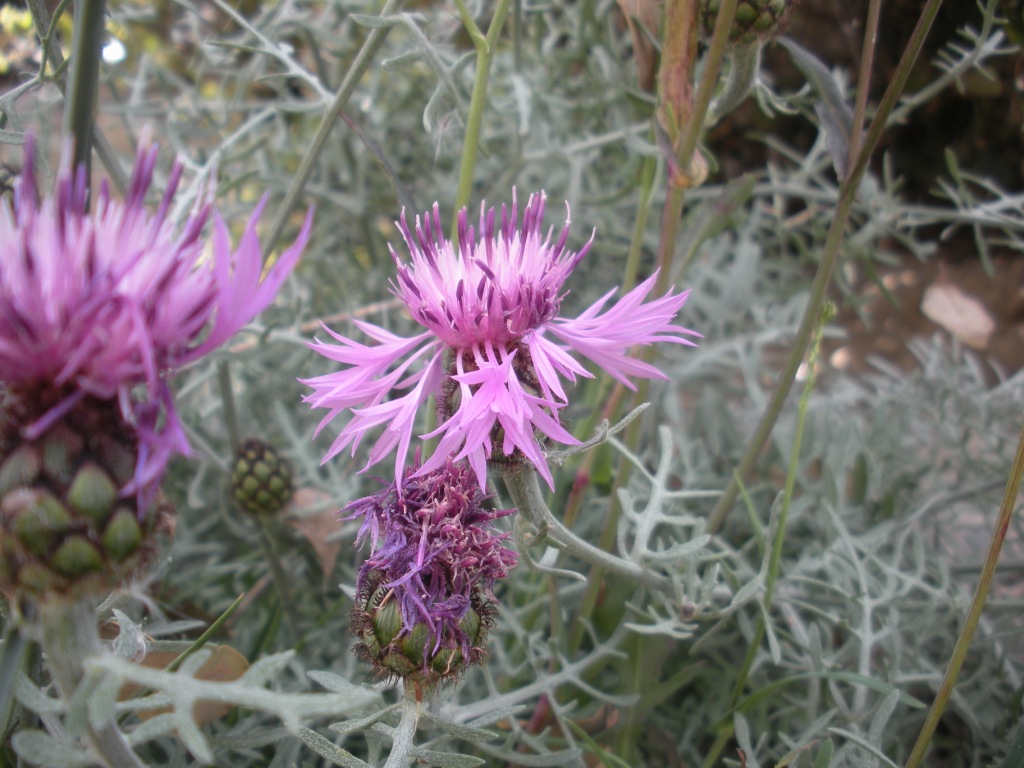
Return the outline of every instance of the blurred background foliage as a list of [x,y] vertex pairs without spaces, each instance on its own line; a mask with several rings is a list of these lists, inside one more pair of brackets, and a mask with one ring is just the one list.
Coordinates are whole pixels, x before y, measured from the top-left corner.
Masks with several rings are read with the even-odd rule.
[[[730,765],[818,765],[827,738],[836,746],[832,765],[880,765],[905,759],[949,657],[986,544],[1021,422],[1024,315],[1020,255],[1024,243],[1021,51],[1004,32],[1005,4],[946,2],[856,204],[831,298],[838,307],[817,364],[773,606],[764,612],[759,592],[795,433],[795,395],[724,530],[679,567],[686,600],[676,605],[611,577],[601,582],[592,614],[581,613],[585,584],[523,564],[497,593],[503,610],[491,635],[491,660],[442,695],[441,715],[461,724],[505,706],[521,707],[494,724],[499,740],[457,748],[494,764],[695,766],[714,754]],[[306,346],[322,319],[346,334],[357,316],[405,334],[413,326],[388,291],[397,214],[438,204],[451,214],[474,69],[473,47],[451,2],[410,0],[330,137],[304,195],[317,209],[313,244],[276,304],[211,363],[183,372],[176,387],[196,457],[176,462],[165,490],[178,509],[175,534],[152,574],[116,599],[125,616],[147,628],[187,619],[191,639],[245,592],[218,639],[251,661],[289,647],[298,650],[272,681],[277,691],[309,690],[305,670],[328,670],[359,685],[374,682],[353,655],[347,625],[355,573],[365,553],[352,548],[356,524],[338,518],[340,506],[379,487],[356,456],[320,465],[332,428],[318,438],[297,378],[326,372]],[[637,444],[604,446],[583,477],[576,456],[557,472],[556,516],[577,488],[585,488],[573,530],[596,542],[609,514],[614,471],[626,461],[638,467],[625,489],[638,504],[659,491],[717,491],[727,483],[774,383],[776,369],[801,315],[839,188],[815,105],[819,97],[783,46],[766,48],[756,94],[708,129],[701,144],[712,168],[707,182],[688,196],[674,282],[693,291],[681,322],[705,334],[700,350],[658,353],[670,380],[651,387]],[[218,201],[236,232],[263,191],[270,190],[269,222],[349,64],[373,27],[358,15],[378,13],[377,5],[351,0],[109,0],[111,51],[103,69],[99,126],[126,164],[144,126],[152,126],[165,169],[177,154],[188,168],[180,215],[207,176],[219,178]],[[565,306],[569,315],[620,282],[644,188],[644,159],[659,154],[648,132],[654,97],[640,88],[628,25],[615,0],[517,1],[493,61],[471,208],[546,189],[552,226],[571,204],[573,249],[597,231],[594,248],[572,279]],[[1020,728],[1024,670],[1021,522],[1016,518],[983,626],[935,743],[932,765],[995,765]],[[232,507],[222,377],[226,366],[244,437],[267,439],[291,462],[297,495],[266,530],[291,582],[285,600],[271,576],[258,524]],[[825,63],[851,103],[867,2],[801,1],[785,33]],[[235,708],[204,723],[219,766],[314,765],[319,759],[260,711]],[[0,8],[0,70],[6,92],[36,75],[40,52],[19,3]],[[5,131],[29,127],[48,140],[54,167],[61,100],[51,79],[5,103]],[[884,91],[921,3],[884,2],[870,104]],[[696,496],[667,501],[676,521],[657,530],[665,545],[695,540],[715,500]],[[569,425],[589,425],[608,393],[597,380],[579,384],[566,414]],[[305,723],[371,761],[381,753],[381,737],[369,727],[342,735]],[[179,740],[164,734],[146,746],[155,764],[191,765]],[[643,231],[642,270],[651,270],[658,241],[657,213]],[[738,676],[761,615],[768,627],[744,684]],[[979,305],[993,323],[980,342],[965,298]],[[932,287],[944,290],[942,307],[922,312],[923,297]],[[484,28],[491,3],[466,2]],[[664,170],[659,168],[651,211],[660,212]],[[667,477],[653,474],[666,448],[672,455]],[[70,39],[65,13],[55,33],[64,47]],[[4,147],[4,162],[19,165],[19,149]],[[562,557],[557,566],[587,573],[587,567]]]

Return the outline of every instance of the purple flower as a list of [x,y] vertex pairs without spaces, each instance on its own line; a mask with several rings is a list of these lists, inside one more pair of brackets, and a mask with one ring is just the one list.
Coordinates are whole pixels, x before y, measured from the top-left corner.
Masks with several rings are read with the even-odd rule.
[[[57,404],[23,431],[29,439],[42,433],[85,397],[119,401],[122,415],[139,433],[139,452],[133,481],[121,491],[127,494],[153,485],[160,478],[172,452],[188,452],[186,437],[175,412],[168,380],[175,370],[206,355],[229,338],[270,303],[307,244],[312,210],[295,244],[279,256],[265,276],[255,224],[267,198],[257,206],[235,250],[226,226],[210,200],[202,200],[179,230],[168,218],[168,211],[183,171],[180,162],[173,166],[161,204],[154,215],[144,205],[157,161],[157,148],[145,142],[139,150],[125,201],[112,200],[105,182],[87,206],[88,188],[83,168],[73,172],[65,155],[53,196],[41,196],[34,175],[31,139],[11,204],[6,198],[0,203],[0,383],[9,389],[52,390],[58,394]],[[208,242],[202,230],[213,217],[213,236]]]
[[426,437],[440,437],[438,448],[419,470],[422,474],[441,467],[449,455],[469,460],[483,488],[487,461],[518,454],[530,460],[551,486],[552,480],[537,435],[565,444],[579,444],[559,423],[558,411],[569,402],[562,381],[575,382],[577,376],[592,376],[570,352],[589,360],[631,389],[629,377],[666,378],[656,367],[628,356],[630,347],[664,341],[694,346],[687,337],[701,335],[672,323],[689,292],[645,301],[655,285],[655,274],[607,308],[613,289],[575,319],[559,317],[564,281],[590,248],[590,241],[576,254],[567,250],[569,219],[556,243],[541,232],[545,194],[530,195],[520,226],[514,192],[511,213],[503,205],[499,225],[494,209],[481,208],[478,239],[464,209],[459,213],[457,247],[443,238],[438,205],[410,228],[403,213],[398,224],[412,259],[405,264],[392,249],[399,276],[391,286],[426,332],[406,339],[369,323],[356,321],[357,327],[375,343],[363,344],[325,328],[338,344],[316,340],[309,345],[320,354],[345,366],[343,370],[304,381],[315,390],[304,400],[328,411],[319,428],[344,412],[352,414],[325,457],[325,462],[350,446],[353,454],[366,432],[382,425],[386,428],[371,449],[367,466],[377,463],[397,446],[395,473],[400,479],[420,405],[432,394],[438,397],[441,425]]
[[465,660],[476,658],[473,648],[480,640],[467,635],[463,620],[472,607],[480,617],[487,618],[495,580],[505,577],[518,560],[517,553],[501,545],[510,534],[496,534],[491,521],[513,513],[512,509],[494,510],[483,507],[485,498],[467,464],[448,459],[442,467],[427,473],[417,472],[418,465],[409,469],[401,486],[394,482],[378,494],[354,501],[346,507],[353,517],[364,516],[356,544],[370,539],[372,552],[360,569],[356,584],[360,604],[376,612],[388,601],[396,601],[402,622],[398,639],[409,634],[419,625],[427,627],[424,664],[441,649],[460,650]]

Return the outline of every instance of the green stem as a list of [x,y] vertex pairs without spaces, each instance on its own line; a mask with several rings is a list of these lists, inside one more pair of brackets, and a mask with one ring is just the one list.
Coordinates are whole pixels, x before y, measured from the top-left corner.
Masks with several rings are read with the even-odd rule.
[[401,720],[392,735],[393,741],[392,748],[384,768],[405,768],[412,758],[412,753],[414,746],[414,739],[420,714],[422,692],[416,684],[406,681],[401,702]]
[[631,634],[624,649],[628,658],[624,663],[624,668],[628,668],[631,682],[629,693],[636,698],[636,702],[629,707],[620,733],[617,754],[628,765],[639,765],[638,747],[644,741],[643,736],[650,726],[650,714],[656,704],[649,697],[650,692],[656,689],[661,679],[661,673],[666,661],[677,643],[665,637]]
[[[668,128],[674,134],[680,127],[683,132],[677,143],[677,162],[688,171],[717,81],[737,0],[723,0],[717,17],[712,40],[695,97],[688,99],[691,59],[684,50],[694,45],[695,29],[679,29],[674,22],[688,17],[687,0],[673,0],[672,5],[666,8],[661,69],[659,73],[659,103],[656,119],[673,119]],[[686,191],[670,179],[665,204],[663,208],[657,264],[659,271],[654,295],[664,294],[670,284],[678,230]],[[601,563],[590,560],[593,564],[579,611],[579,621],[575,622],[569,640],[570,649],[576,648],[582,639],[584,625],[596,606],[604,573]],[[615,478],[608,511],[598,543],[599,551],[609,551],[613,545],[621,512],[616,489],[626,486],[633,467],[627,461],[621,465]],[[644,379],[639,384],[633,399],[634,407],[646,401],[650,383]],[[625,443],[634,448],[640,433],[640,423],[636,422],[627,429]],[[638,230],[635,226],[631,251],[638,241]],[[652,348],[644,351],[645,359],[654,353]],[[667,48],[679,48],[670,56],[666,54]],[[612,562],[623,562],[609,554]],[[647,214],[641,209],[638,220]]]
[[[271,570],[271,574],[281,602],[293,643],[297,643],[301,636],[299,631],[300,625],[291,597],[290,582],[273,545],[273,540],[267,519],[260,515],[259,520],[259,540],[265,558]],[[240,443],[238,421],[232,389],[229,364],[225,362],[218,365],[218,380],[233,456],[237,455]]]
[[765,613],[770,609],[774,591],[778,578],[788,515],[792,500],[799,463],[802,440],[805,431],[806,417],[810,402],[810,397],[816,382],[816,372],[824,330],[829,321],[836,315],[835,305],[828,301],[820,314],[814,333],[806,366],[806,378],[798,409],[789,467],[785,481],[779,519],[774,533],[765,583],[765,590],[763,602]]
[[[619,465],[613,481],[613,485],[608,504],[608,509],[598,540],[596,549],[607,554],[612,562],[619,560],[610,554],[615,544],[622,509],[617,489],[627,487],[633,468],[633,463],[624,460]],[[569,649],[573,651],[577,650],[583,638],[584,631],[601,595],[606,568],[602,563],[591,560],[592,567],[587,577],[587,586],[581,601],[578,613],[579,620],[573,623],[569,639]],[[635,446],[640,434],[641,421],[638,419],[629,425],[624,436],[625,445]],[[634,404],[646,402],[649,389],[649,381],[645,379],[639,382],[634,398]],[[600,446],[597,450],[607,450],[608,446]]]
[[[166,666],[165,672],[174,672],[178,670],[186,659],[200,650],[217,634],[245,598],[245,593],[242,593],[199,637]],[[143,687],[131,697],[135,699],[140,699],[155,692],[151,688]],[[125,714],[125,718],[130,715]]]
[[[45,69],[47,59],[52,62],[53,79],[62,92],[66,92],[66,84],[65,61],[59,45],[55,41],[54,36],[56,21],[69,3],[69,0],[60,0],[52,18],[44,0],[27,0],[27,5],[33,18],[33,22],[40,35],[40,40],[43,53],[43,62],[41,67]],[[114,150],[98,126],[93,125],[93,146],[110,180],[121,195],[125,195],[127,190],[127,179],[118,162]]]
[[470,102],[460,167],[460,173],[450,233],[452,243],[457,243],[458,212],[470,202],[484,108],[486,104],[490,71],[495,49],[511,0],[499,0],[486,35],[481,33],[462,0],[456,0],[460,17],[477,50],[477,65]]
[[714,742],[710,748],[701,764],[701,768],[713,768],[718,762],[719,757],[729,742],[733,734],[733,730],[731,726],[718,732]]
[[[49,599],[39,605],[37,624],[40,643],[46,655],[47,665],[65,701],[69,701],[83,679],[85,661],[89,658],[101,654],[103,650],[99,635],[95,613],[91,602],[81,600],[69,603],[59,599]],[[104,763],[111,768],[144,768],[145,764],[134,754],[115,722],[111,721],[97,730],[87,725],[88,739]]]
[[[334,98],[328,107],[306,152],[271,225],[264,246],[264,259],[271,254],[282,234],[289,217],[311,176],[332,129],[359,82],[383,44],[392,26],[384,25],[371,30],[348,70]],[[382,18],[392,15],[401,9],[406,0],[388,0],[381,12]]]
[[677,149],[676,159],[685,169],[689,167],[690,161],[705,127],[705,121],[715,88],[718,82],[721,65],[728,43],[728,39],[735,14],[737,0],[722,0],[718,13],[699,82],[689,118],[683,126],[683,134]]
[[291,595],[290,581],[274,546],[268,521],[262,516],[259,516],[259,538],[261,547],[270,569],[286,619],[292,643],[297,645],[301,637],[300,630],[300,624]]
[[69,4],[71,0],[60,0],[51,17],[50,13],[45,0],[27,0],[27,6],[33,17],[33,22],[40,37],[41,49],[40,74],[44,75],[48,66],[48,62],[53,62],[49,66],[54,71],[54,75],[63,70],[66,63],[60,48],[54,41],[57,20],[61,17]]
[[762,417],[732,478],[709,517],[707,531],[713,533],[718,531],[731,510],[739,491],[739,480],[745,481],[768,439],[788,395],[820,314],[831,278],[839,256],[845,228],[859,185],[867,166],[868,161],[903,90],[942,0],[928,0],[875,115],[858,157],[843,182],[817,272],[812,283],[809,300],[794,340],[792,349]]
[[91,154],[93,143],[93,131],[98,95],[99,68],[101,59],[105,21],[105,0],[78,0],[75,6],[73,44],[64,118],[64,133],[74,137],[73,168],[84,167],[87,181],[91,170]]
[[1001,549],[1009,528],[1024,471],[1024,429],[1022,429],[1015,457],[1007,483],[998,518],[996,522],[983,568],[967,616],[936,697],[906,764],[906,768],[917,768],[923,758],[954,687],[980,619],[989,592]]
[[[643,241],[654,195],[655,181],[657,175],[658,161],[657,156],[646,156],[641,169],[640,188],[640,194],[635,221],[624,271],[621,291],[624,295],[636,285],[639,271],[640,259],[643,249]],[[653,141],[654,137],[652,131],[648,138]]]
[[236,457],[241,443],[237,413],[233,391],[229,361],[223,361],[218,364],[218,382],[224,413],[225,422],[232,455]]
[[570,555],[598,567],[603,571],[660,589],[671,590],[672,584],[668,578],[652,572],[635,563],[620,558],[578,537],[553,516],[544,501],[536,472],[531,468],[521,468],[507,472],[504,476],[505,483],[514,505],[518,510],[537,530]]
[[239,606],[245,597],[245,593],[241,593],[233,602],[198,638],[166,667],[167,672],[176,672],[186,659],[203,648],[220,630]]
[[[643,161],[640,180],[640,196],[629,249],[622,280],[622,292],[626,293],[636,285],[645,232],[653,199],[658,163],[656,156],[647,156]],[[586,435],[591,434],[599,418],[613,419],[624,390],[621,385],[617,385],[612,396],[607,396],[612,383],[609,377],[603,377],[593,390],[596,394],[596,403],[605,403],[604,408],[594,405],[581,425],[580,433]],[[599,594],[602,574],[599,569],[593,568],[588,578],[588,585],[581,604],[581,615],[589,616]],[[610,548],[618,521],[617,507],[613,496],[599,543],[603,549]],[[583,499],[585,485],[575,486],[570,493],[563,517],[566,525],[571,525]],[[581,463],[579,472],[588,474],[598,452],[611,450],[608,446],[601,446],[594,451],[588,452]],[[582,622],[573,622],[572,629],[569,639],[569,648],[575,649],[581,640],[584,629]]]
[[770,610],[775,586],[777,582],[786,527],[795,482],[810,396],[816,378],[814,370],[818,358],[823,330],[832,313],[827,311],[821,317],[816,330],[807,366],[808,374],[798,409],[795,433],[783,493],[770,550],[768,566],[765,575],[765,587],[762,602],[762,612],[755,631],[754,639],[750,642],[747,655],[738,675],[730,703],[730,709],[738,702],[755,657],[765,633],[765,618]]

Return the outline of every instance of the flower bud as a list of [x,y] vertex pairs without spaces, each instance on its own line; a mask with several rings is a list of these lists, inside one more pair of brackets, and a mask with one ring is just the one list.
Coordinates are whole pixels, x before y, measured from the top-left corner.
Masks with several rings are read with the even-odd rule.
[[[395,592],[379,586],[369,596],[361,595],[359,603],[353,612],[352,629],[362,641],[355,646],[357,654],[372,665],[379,676],[396,676],[427,688],[456,679],[470,664],[479,662],[486,658],[485,642],[490,619],[494,612],[493,606],[477,593],[476,597],[477,607],[469,606],[448,637],[438,638],[436,626],[432,627],[420,620],[410,628],[405,628]],[[378,571],[371,580],[379,582],[383,578]],[[462,648],[468,646],[468,657]]]
[[31,390],[5,393],[0,431],[0,590],[39,597],[48,594],[100,594],[116,587],[151,556],[160,513],[154,508],[138,510],[138,494],[122,494],[120,490],[132,478],[131,461],[137,441],[131,428],[123,422],[117,403],[85,397],[40,435],[28,438],[24,428],[51,410],[53,391],[44,397]]
[[[766,40],[775,36],[788,13],[798,0],[738,0],[729,35],[729,43],[733,45],[742,45]],[[722,0],[703,0],[699,12],[702,37],[706,40],[710,40]]]
[[281,511],[292,497],[292,475],[288,463],[279,456],[273,447],[259,440],[249,439],[237,451],[232,473],[232,490],[234,499],[241,509],[255,515],[274,515]]

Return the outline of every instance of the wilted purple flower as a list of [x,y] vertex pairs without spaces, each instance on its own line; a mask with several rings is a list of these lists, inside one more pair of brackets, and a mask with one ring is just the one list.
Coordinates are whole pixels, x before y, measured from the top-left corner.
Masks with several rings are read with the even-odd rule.
[[[12,206],[6,197],[0,205],[0,383],[11,391],[57,392],[57,402],[22,431],[29,439],[42,433],[85,397],[119,401],[122,415],[137,431],[140,444],[134,479],[122,492],[139,491],[158,480],[171,454],[189,450],[174,408],[168,380],[175,370],[213,351],[269,304],[298,259],[309,237],[311,214],[293,246],[281,254],[265,276],[256,224],[266,198],[258,204],[235,250],[227,228],[210,200],[202,200],[179,230],[168,218],[168,210],[183,172],[180,162],[173,165],[161,205],[154,215],[144,207],[157,162],[157,147],[142,143],[125,201],[112,200],[105,182],[90,202],[84,169],[71,170],[66,152],[53,196],[41,196],[34,175],[32,141],[28,142]],[[214,233],[208,241],[201,233],[212,216]]]
[[347,410],[352,417],[329,449],[325,462],[351,445],[353,454],[366,432],[382,425],[386,428],[371,450],[367,466],[379,462],[397,445],[396,478],[405,462],[419,406],[432,394],[437,395],[442,422],[428,437],[440,436],[438,448],[419,471],[424,474],[443,465],[448,455],[469,460],[483,488],[487,462],[496,446],[505,457],[520,451],[551,485],[552,479],[536,435],[569,445],[579,442],[560,425],[558,411],[568,403],[563,381],[592,376],[570,353],[574,351],[632,389],[628,376],[666,378],[656,367],[628,356],[629,348],[661,341],[693,345],[687,337],[700,334],[671,323],[689,293],[672,294],[644,303],[654,286],[655,274],[606,309],[613,289],[575,319],[559,317],[564,281],[590,248],[590,241],[577,254],[566,250],[569,220],[556,243],[541,231],[546,196],[531,195],[520,226],[514,193],[511,213],[503,205],[498,226],[495,210],[481,206],[479,241],[464,208],[458,216],[458,247],[443,238],[438,205],[410,230],[403,211],[399,225],[412,260],[406,265],[392,249],[399,275],[392,288],[427,332],[406,339],[365,321],[355,323],[375,344],[365,345],[324,328],[339,344],[314,341],[310,346],[320,354],[347,366],[343,370],[304,381],[315,391],[304,399],[314,407],[329,409],[319,428]]
[[[480,625],[486,626],[491,610],[495,580],[505,577],[518,560],[517,554],[501,544],[510,534],[496,534],[491,521],[515,511],[486,509],[483,505],[485,498],[467,464],[448,459],[440,469],[418,474],[416,465],[408,470],[403,484],[392,483],[378,494],[352,502],[347,508],[352,517],[364,516],[356,544],[370,539],[372,552],[361,567],[357,579],[357,610],[352,624],[373,646],[372,659],[386,670],[401,673],[404,668],[387,656],[409,654],[402,641],[418,631],[423,635],[422,646],[415,649],[416,659],[403,661],[426,670],[441,650],[461,652],[461,658],[471,663],[482,655]],[[401,621],[392,637],[382,638],[388,631],[374,624],[387,605],[397,605]],[[474,612],[474,622],[465,621]]]

